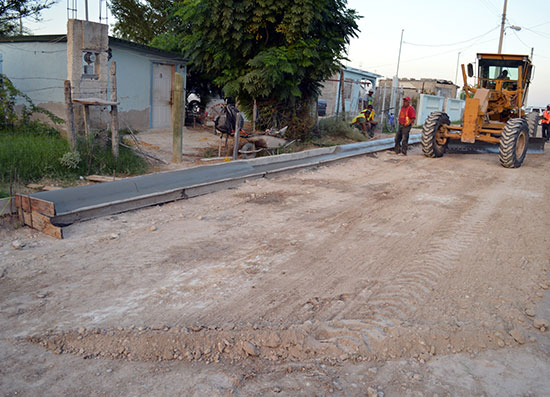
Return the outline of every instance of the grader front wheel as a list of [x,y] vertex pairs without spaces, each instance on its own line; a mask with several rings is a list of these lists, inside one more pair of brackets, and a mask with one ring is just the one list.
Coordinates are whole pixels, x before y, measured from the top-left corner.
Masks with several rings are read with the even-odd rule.
[[422,133],[422,147],[424,155],[428,157],[442,157],[445,151],[445,146],[446,142],[444,138],[442,139],[438,137],[438,132],[444,124],[450,125],[449,116],[443,112],[432,112],[425,121]]
[[505,126],[501,135],[499,151],[499,159],[502,165],[507,168],[518,168],[521,166],[526,155],[529,141],[529,127],[527,121],[519,118],[515,118],[508,121]]

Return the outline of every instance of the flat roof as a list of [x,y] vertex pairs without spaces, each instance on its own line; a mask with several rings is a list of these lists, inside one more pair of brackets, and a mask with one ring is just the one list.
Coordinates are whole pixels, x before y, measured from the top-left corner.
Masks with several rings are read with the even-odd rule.
[[[181,54],[133,42],[132,41],[109,36],[109,45],[113,45],[135,50],[149,54],[169,58],[185,63],[189,60]],[[0,43],[38,42],[51,43],[66,42],[67,38],[66,33],[62,35],[34,35],[24,36],[0,37]]]

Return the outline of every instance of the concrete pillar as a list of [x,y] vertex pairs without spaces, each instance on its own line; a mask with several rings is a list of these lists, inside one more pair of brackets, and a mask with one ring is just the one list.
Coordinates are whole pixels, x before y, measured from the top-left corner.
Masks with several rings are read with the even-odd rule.
[[[71,83],[73,98],[96,98],[107,100],[108,81],[109,77],[108,54],[109,43],[108,32],[108,25],[92,22],[73,19],[69,19],[67,23],[67,78]],[[74,106],[75,125],[78,131],[83,129],[83,112],[81,106]],[[91,127],[98,127],[97,122],[100,118],[98,107],[91,109]],[[101,126],[106,125],[104,120]]]

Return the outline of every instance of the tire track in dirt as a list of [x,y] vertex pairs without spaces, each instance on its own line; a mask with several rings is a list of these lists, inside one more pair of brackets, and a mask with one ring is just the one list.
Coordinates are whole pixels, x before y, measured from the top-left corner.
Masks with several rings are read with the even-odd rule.
[[[365,300],[361,303],[365,306],[362,310],[355,305],[346,308],[336,320],[327,322],[332,335],[322,343],[334,343],[345,350],[362,351],[368,340],[379,340],[387,338],[387,329],[397,327],[410,316],[441,278],[448,274],[455,266],[460,265],[460,255],[475,244],[495,209],[499,207],[499,202],[502,198],[502,185],[487,187],[477,203],[459,216],[453,226],[441,224],[433,235],[438,239],[439,243],[430,243],[420,256],[401,268],[400,273],[395,275],[391,282],[378,284],[370,293],[365,293]],[[362,312],[374,313],[371,318],[352,319]],[[456,216],[462,212],[463,208],[455,208],[452,212]],[[354,332],[350,338],[350,331]],[[364,342],[358,344],[358,340]]]

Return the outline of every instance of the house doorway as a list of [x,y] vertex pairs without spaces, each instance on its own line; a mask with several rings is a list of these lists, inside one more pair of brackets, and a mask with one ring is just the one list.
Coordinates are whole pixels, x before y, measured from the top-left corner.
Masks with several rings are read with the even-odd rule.
[[160,63],[153,63],[152,94],[152,120],[151,124],[152,128],[171,128],[172,103],[172,91],[173,84],[174,66]]

